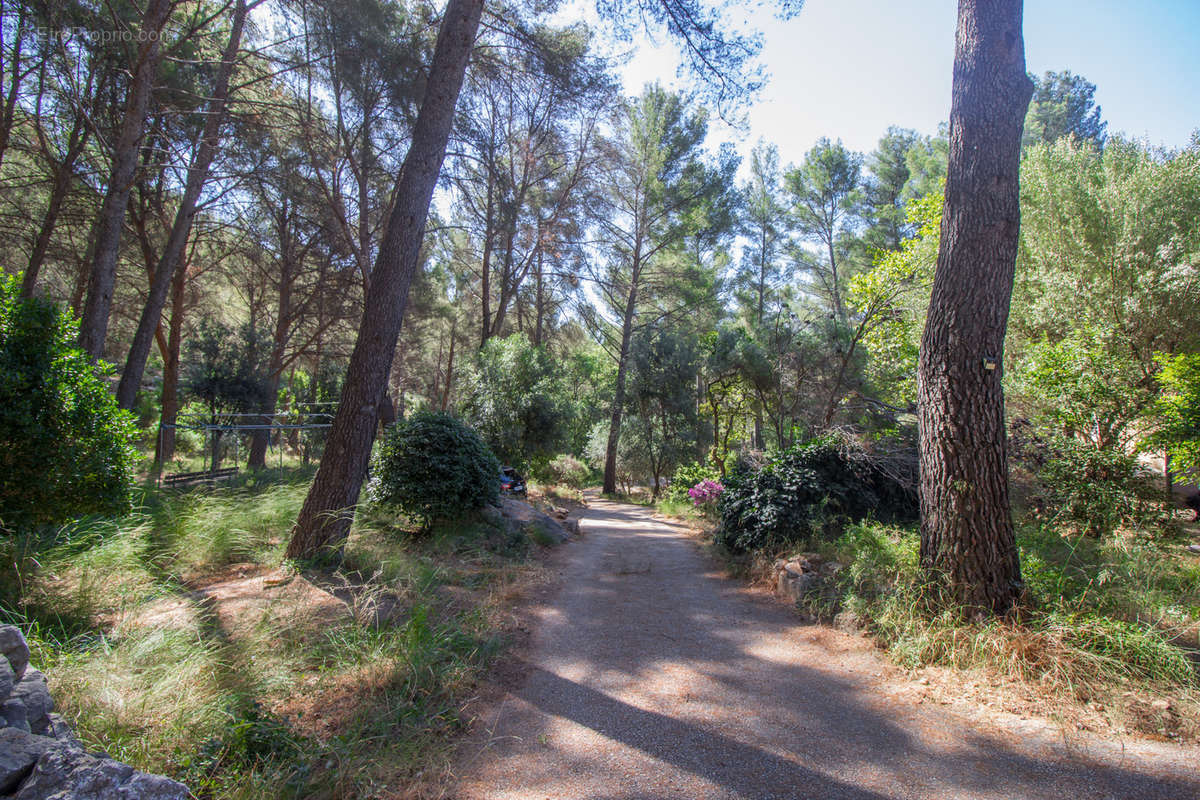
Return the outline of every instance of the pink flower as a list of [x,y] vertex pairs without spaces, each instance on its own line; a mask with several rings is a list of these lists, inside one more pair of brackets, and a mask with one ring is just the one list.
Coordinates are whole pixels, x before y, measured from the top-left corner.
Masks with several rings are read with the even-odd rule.
[[698,483],[688,491],[688,495],[692,498],[693,505],[697,507],[715,503],[719,496],[723,491],[723,486],[718,482],[706,479]]

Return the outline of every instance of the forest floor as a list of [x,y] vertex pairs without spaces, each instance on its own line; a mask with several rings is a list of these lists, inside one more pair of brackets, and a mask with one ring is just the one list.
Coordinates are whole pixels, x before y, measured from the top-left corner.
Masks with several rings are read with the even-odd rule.
[[549,564],[560,578],[527,597],[519,611],[530,634],[501,663],[473,711],[477,718],[472,735],[460,749],[455,784],[445,794],[455,798],[862,798],[1200,798],[1199,747],[1085,733],[1031,713],[1000,711],[977,691],[943,692],[933,681],[890,664],[866,637],[803,621],[770,594],[728,577],[688,528],[645,509],[592,497],[580,538],[554,552]]

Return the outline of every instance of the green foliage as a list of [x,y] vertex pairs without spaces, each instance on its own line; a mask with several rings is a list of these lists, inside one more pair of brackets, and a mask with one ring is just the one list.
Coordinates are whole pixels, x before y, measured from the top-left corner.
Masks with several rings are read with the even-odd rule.
[[1140,396],[1136,404],[1121,400],[1125,407],[1149,409],[1158,390],[1151,377],[1157,370],[1155,352],[1200,352],[1200,327],[1195,324],[1197,270],[1200,266],[1200,140],[1181,151],[1163,152],[1133,141],[1110,139],[1102,151],[1072,139],[1062,139],[1051,145],[1038,145],[1027,150],[1021,172],[1022,208],[1021,240],[1007,347],[1019,373],[1026,352],[1044,343],[1075,342],[1081,368],[1099,371],[1123,393],[1135,388]]
[[884,520],[915,520],[918,501],[912,483],[899,481],[881,461],[868,455],[852,438],[831,436],[788,449],[757,469],[738,466],[727,476],[719,504],[722,523],[716,535],[718,542],[733,552],[774,548],[790,542],[810,541],[840,530],[845,519],[860,520],[871,515]]
[[553,483],[577,489],[583,488],[587,483],[591,475],[591,471],[585,463],[568,454],[562,454],[551,460],[547,466],[546,471],[547,475]]
[[916,233],[903,241],[899,250],[882,252],[876,257],[874,268],[850,278],[849,300],[852,307],[861,314],[873,314],[877,320],[865,331],[864,343],[870,355],[866,375],[880,399],[905,407],[915,402],[918,351],[936,262],[942,213],[942,184],[936,190],[920,198],[909,201],[906,207],[908,224],[916,229]]
[[500,463],[477,433],[453,416],[445,413],[419,412],[388,429],[381,440],[373,469],[372,498],[379,503],[395,506],[421,521],[427,529],[435,520],[455,518],[484,507],[498,498]]
[[0,476],[0,529],[58,523],[84,514],[121,512],[129,508],[135,430],[132,416],[119,408],[101,373],[75,345],[77,325],[70,314],[41,299],[20,299],[16,279],[0,279]]
[[695,383],[699,365],[695,340],[684,333],[659,326],[653,326],[641,331],[631,344],[629,385],[627,393],[629,417],[624,420],[624,427],[634,428],[631,441],[639,451],[638,460],[645,464],[655,495],[658,491],[657,482],[668,474],[681,461],[695,455],[696,415]]
[[1049,456],[1037,474],[1045,494],[1041,502],[1046,514],[1054,521],[1092,536],[1111,535],[1120,525],[1141,528],[1163,521],[1162,505],[1149,484],[1149,476],[1133,457],[1114,449],[1099,449],[1071,438],[1058,437],[1049,445]]
[[1050,144],[1069,135],[1080,141],[1089,141],[1101,147],[1105,142],[1107,123],[1101,120],[1101,107],[1094,104],[1096,86],[1081,76],[1073,75],[1069,70],[1060,73],[1048,71],[1040,78],[1033,76],[1035,89],[1026,115],[1022,145],[1029,146],[1040,143]]
[[571,410],[565,388],[559,378],[559,366],[546,350],[531,345],[525,335],[517,333],[505,338],[492,338],[481,348],[462,403],[463,418],[482,436],[492,450],[504,463],[537,468],[543,465],[559,451],[569,435]]
[[988,667],[1004,675],[1036,683],[1041,689],[1065,694],[1073,700],[1087,700],[1107,691],[1124,694],[1133,683],[1175,690],[1200,684],[1184,649],[1171,643],[1200,620],[1200,567],[1175,560],[1165,549],[1146,540],[1066,538],[1050,527],[1026,526],[1017,530],[1028,604],[1021,620],[976,622],[934,603],[918,562],[919,532],[864,522],[849,527],[828,554],[847,566],[838,573],[834,609],[850,609],[883,644],[893,659],[908,667],[938,664],[962,668]]
[[704,480],[720,481],[720,474],[709,465],[696,462],[679,464],[670,480],[664,499],[676,503],[690,503],[688,490]]
[[1134,358],[1098,331],[1081,326],[1056,343],[1046,340],[1030,344],[1014,381],[1017,393],[1025,402],[1035,422],[1058,433],[1085,438],[1098,448],[1119,448],[1128,442],[1131,427],[1143,413],[1150,397],[1145,388],[1146,380]]
[[1157,376],[1162,393],[1153,410],[1159,426],[1152,441],[1166,448],[1173,460],[1172,467],[1181,470],[1200,468],[1200,354],[1190,353],[1172,357],[1164,354],[1157,356],[1161,369]]
[[188,340],[184,361],[182,386],[185,394],[204,403],[213,417],[221,412],[245,412],[258,410],[269,400],[268,385],[262,366],[261,338],[253,328],[249,326],[239,333],[215,319],[204,318],[194,336]]

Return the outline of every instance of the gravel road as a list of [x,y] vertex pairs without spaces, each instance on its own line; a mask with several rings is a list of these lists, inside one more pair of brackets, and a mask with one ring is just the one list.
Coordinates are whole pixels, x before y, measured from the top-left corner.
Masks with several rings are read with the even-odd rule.
[[460,800],[609,800],[640,798],[794,798],[875,800],[879,798],[1084,798],[1197,800],[1200,796],[1200,750],[1167,744],[1064,741],[1047,722],[980,726],[946,708],[908,701],[894,688],[909,679],[853,637],[801,622],[787,607],[722,576],[720,569],[682,529],[656,519],[644,508],[593,499],[582,525],[583,534],[559,553],[563,574],[558,589],[531,611],[533,634],[510,689],[486,705],[458,763],[459,782],[451,795]]

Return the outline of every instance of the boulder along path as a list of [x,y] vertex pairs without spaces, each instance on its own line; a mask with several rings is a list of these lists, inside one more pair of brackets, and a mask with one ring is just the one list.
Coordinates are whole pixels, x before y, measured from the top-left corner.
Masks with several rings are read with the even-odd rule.
[[858,639],[803,622],[786,606],[727,577],[684,527],[657,518],[647,509],[591,497],[579,536],[558,553],[563,575],[555,590],[530,609],[532,634],[526,650],[508,665],[509,685],[479,711],[474,734],[462,748],[451,796],[463,800],[609,800],[640,798],[794,798],[876,800],[883,798],[1121,798],[1195,800],[1200,797],[1200,749],[1138,741],[1066,740],[1044,720],[983,725],[944,707],[918,704],[896,690],[896,682],[912,682]]

